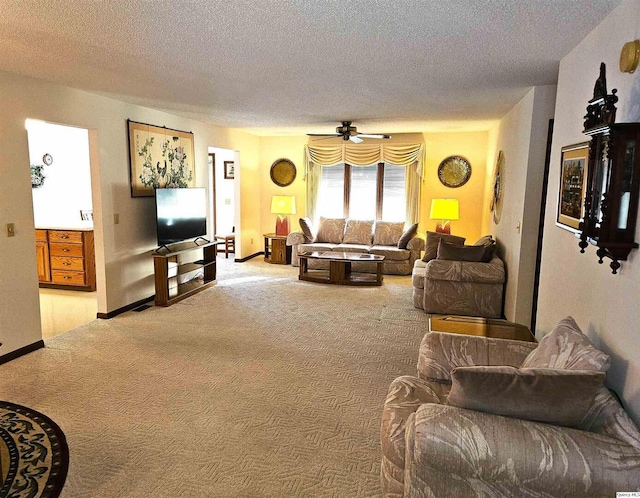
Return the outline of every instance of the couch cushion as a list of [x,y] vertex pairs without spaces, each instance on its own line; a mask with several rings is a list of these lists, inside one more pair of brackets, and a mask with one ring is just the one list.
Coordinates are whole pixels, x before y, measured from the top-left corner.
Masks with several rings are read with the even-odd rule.
[[314,238],[312,223],[309,218],[300,218],[299,221],[301,229],[305,239],[305,243],[309,243],[313,242]]
[[489,262],[493,257],[495,253],[496,249],[496,241],[492,239],[492,235],[485,235],[478,240],[473,246],[482,246],[485,250],[481,260],[483,262]]
[[337,252],[365,253],[369,252],[370,245],[360,244],[347,244],[343,243],[338,245],[331,250]]
[[410,251],[406,249],[401,249],[394,247],[383,245],[373,245],[368,251],[372,254],[385,256],[385,259],[397,261],[410,259]]
[[437,259],[440,260],[465,261],[470,262],[481,262],[485,252],[485,248],[482,246],[469,246],[450,243],[443,239],[440,239],[437,251]]
[[345,222],[344,218],[333,219],[329,218],[320,217],[320,221],[318,231],[316,237],[315,242],[339,244],[343,241]]
[[554,329],[541,340],[538,347],[526,358],[522,366],[524,368],[545,368],[579,370],[592,370],[606,372],[610,365],[610,357],[593,346],[589,339],[584,335],[572,317],[567,317],[559,322]]
[[374,235],[373,240],[373,245],[377,245],[398,246],[398,243],[404,232],[404,222],[388,222],[377,220],[375,223]]
[[312,251],[323,252],[332,251],[338,244],[321,243],[317,243],[300,244],[298,250],[300,252],[314,252]]
[[371,220],[356,220],[348,219],[346,222],[345,231],[343,239],[343,243],[348,244],[356,244],[371,245],[372,237],[372,230],[374,222]]
[[427,231],[425,251],[424,255],[422,259],[426,262],[436,259],[438,246],[440,240],[443,239],[451,243],[460,245],[464,244],[466,238],[453,235],[434,232]]
[[[414,267],[412,271],[412,287],[420,289],[424,289],[425,279],[426,267],[422,266],[416,266],[414,263]],[[418,260],[416,261],[422,261]]]
[[514,368],[509,366],[476,366],[454,368],[451,373],[452,385],[446,404],[463,408],[523,419],[568,426],[578,425],[587,413],[592,401],[604,383],[605,373],[580,370]]
[[405,249],[410,240],[417,235],[418,223],[414,223],[404,231],[398,242],[398,248]]

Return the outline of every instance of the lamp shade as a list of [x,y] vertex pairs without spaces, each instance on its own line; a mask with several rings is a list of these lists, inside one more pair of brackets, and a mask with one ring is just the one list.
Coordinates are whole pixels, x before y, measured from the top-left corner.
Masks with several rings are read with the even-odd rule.
[[295,196],[273,196],[271,206],[271,213],[276,214],[287,215],[296,213],[296,205]]
[[431,219],[450,220],[459,220],[459,201],[456,199],[433,199],[431,204],[430,217]]

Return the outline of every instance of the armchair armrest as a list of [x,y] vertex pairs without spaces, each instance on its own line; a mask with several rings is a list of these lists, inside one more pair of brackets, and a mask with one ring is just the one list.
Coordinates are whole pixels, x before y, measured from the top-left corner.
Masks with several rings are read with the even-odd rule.
[[433,380],[439,382],[451,382],[450,372],[453,368],[463,366],[500,366],[498,365],[520,367],[528,355],[539,344],[520,341],[435,332],[425,334],[419,349],[418,366],[418,376],[423,379]]
[[426,268],[426,274],[425,278],[433,280],[480,283],[487,283],[492,284],[505,282],[505,277],[504,264],[500,258],[494,257],[489,263],[479,262],[469,262],[433,259],[429,262]]
[[505,417],[450,406],[429,403],[421,405],[407,423],[405,467],[405,496],[413,496],[412,489],[421,496],[608,496],[616,490],[640,490],[640,451],[614,438],[580,430]]
[[287,246],[291,246],[305,243],[305,239],[303,233],[301,232],[290,232],[287,237],[286,244]]
[[406,248],[410,251],[420,251],[424,250],[425,246],[425,241],[422,239],[418,237],[413,237],[407,244]]

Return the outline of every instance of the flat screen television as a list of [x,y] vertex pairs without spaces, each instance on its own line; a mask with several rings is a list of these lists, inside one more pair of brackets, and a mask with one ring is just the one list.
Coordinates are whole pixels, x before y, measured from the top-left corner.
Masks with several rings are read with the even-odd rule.
[[155,195],[157,239],[159,246],[162,246],[206,235],[206,223],[207,201],[205,188],[168,188],[164,189],[156,189]]

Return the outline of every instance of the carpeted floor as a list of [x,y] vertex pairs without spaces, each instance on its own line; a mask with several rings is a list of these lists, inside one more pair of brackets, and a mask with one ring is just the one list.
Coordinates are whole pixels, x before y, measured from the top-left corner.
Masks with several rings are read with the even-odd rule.
[[62,497],[330,496],[346,497],[379,495],[379,420],[387,387],[396,376],[415,373],[418,346],[427,326],[427,315],[412,307],[410,277],[385,276],[383,287],[343,287],[297,281],[297,268],[265,264],[257,259],[239,265],[220,259],[217,285],[173,306],[123,314],[111,320],[97,320],[46,342],[46,348],[0,366],[0,398],[35,408],[55,420],[67,436],[70,454],[69,473]]

